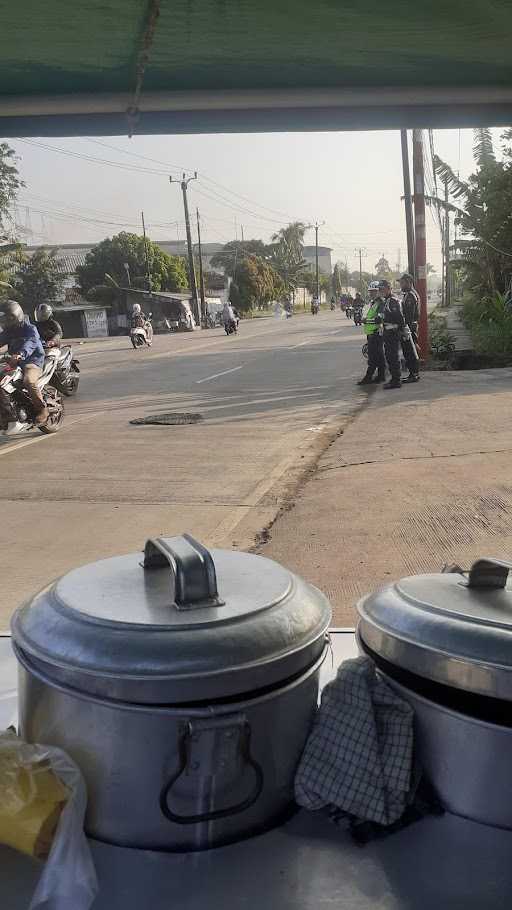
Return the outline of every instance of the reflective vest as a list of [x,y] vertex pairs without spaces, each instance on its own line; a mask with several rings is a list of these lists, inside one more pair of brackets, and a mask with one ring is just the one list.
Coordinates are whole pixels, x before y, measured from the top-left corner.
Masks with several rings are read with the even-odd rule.
[[375,333],[379,331],[380,325],[373,321],[377,315],[378,315],[383,303],[382,299],[379,297],[373,301],[368,310],[366,316],[366,322],[364,326],[364,331],[367,336]]

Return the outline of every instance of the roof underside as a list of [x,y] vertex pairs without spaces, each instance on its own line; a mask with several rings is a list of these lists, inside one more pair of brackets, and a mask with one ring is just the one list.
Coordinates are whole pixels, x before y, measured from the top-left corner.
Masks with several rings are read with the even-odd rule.
[[[116,134],[130,131],[126,110],[135,103],[139,110],[137,132],[193,132],[274,129],[312,129],[512,123],[512,0],[431,0],[427,3],[412,3],[408,0],[158,0],[44,0],[3,0],[0,29],[0,131],[1,135]],[[139,104],[134,97],[144,46],[147,52]]]

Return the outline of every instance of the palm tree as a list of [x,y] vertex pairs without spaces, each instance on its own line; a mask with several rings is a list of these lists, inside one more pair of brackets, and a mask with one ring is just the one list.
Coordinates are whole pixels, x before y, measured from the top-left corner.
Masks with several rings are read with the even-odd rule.
[[304,236],[307,226],[301,222],[293,222],[280,230],[272,236],[271,258],[270,262],[282,279],[286,293],[294,293],[297,287],[304,278],[304,274],[309,266],[303,256]]

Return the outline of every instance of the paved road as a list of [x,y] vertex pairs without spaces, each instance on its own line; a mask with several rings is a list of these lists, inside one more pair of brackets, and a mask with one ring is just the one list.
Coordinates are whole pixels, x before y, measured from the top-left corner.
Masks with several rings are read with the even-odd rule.
[[[273,518],[302,475],[364,397],[353,383],[361,368],[361,331],[337,312],[282,321],[271,319],[243,323],[239,336],[227,338],[221,330],[177,336],[157,336],[152,350],[133,351],[125,337],[80,347],[82,374],[79,397],[66,403],[66,426],[52,438],[40,435],[0,442],[0,481],[3,527],[0,567],[3,595],[0,605],[0,628],[5,627],[14,606],[48,581],[73,566],[110,555],[142,548],[148,536],[189,531],[208,545],[249,546]],[[191,427],[131,426],[132,418],[166,411],[199,412],[205,420]]]

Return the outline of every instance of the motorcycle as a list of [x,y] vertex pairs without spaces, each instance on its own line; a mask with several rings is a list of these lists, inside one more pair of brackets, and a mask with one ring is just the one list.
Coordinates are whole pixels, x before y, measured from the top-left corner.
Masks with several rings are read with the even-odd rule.
[[312,303],[311,306],[311,311],[312,315],[317,315],[319,311],[319,304],[317,303]]
[[153,329],[151,321],[152,313],[150,313],[148,317],[145,319],[144,326],[133,327],[130,332],[130,336],[133,348],[136,349],[145,345],[151,348],[153,337]]
[[43,425],[36,425],[33,405],[26,391],[23,387],[23,372],[21,366],[11,366],[8,355],[0,359],[0,388],[9,396],[9,407],[10,413],[4,414],[0,409],[0,432],[5,436],[14,436],[37,429],[44,434],[51,434],[59,431],[64,415],[62,398],[60,392],[50,384],[56,368],[58,348],[53,350],[57,353],[51,353],[46,359],[38,385],[49,413],[48,421]]
[[237,334],[238,330],[238,322],[240,321],[236,320],[225,323],[224,327],[225,329],[226,335]]
[[51,349],[56,351],[56,363],[55,370],[51,379],[51,385],[60,392],[68,397],[75,395],[78,389],[80,368],[78,359],[73,357],[73,351],[71,346]]
[[354,312],[353,316],[354,322],[356,326],[361,326],[362,324],[362,317],[363,319],[362,312],[362,308],[358,307],[354,308]]
[[345,313],[347,319],[348,319],[352,318],[353,314],[353,308],[350,304],[346,306]]

